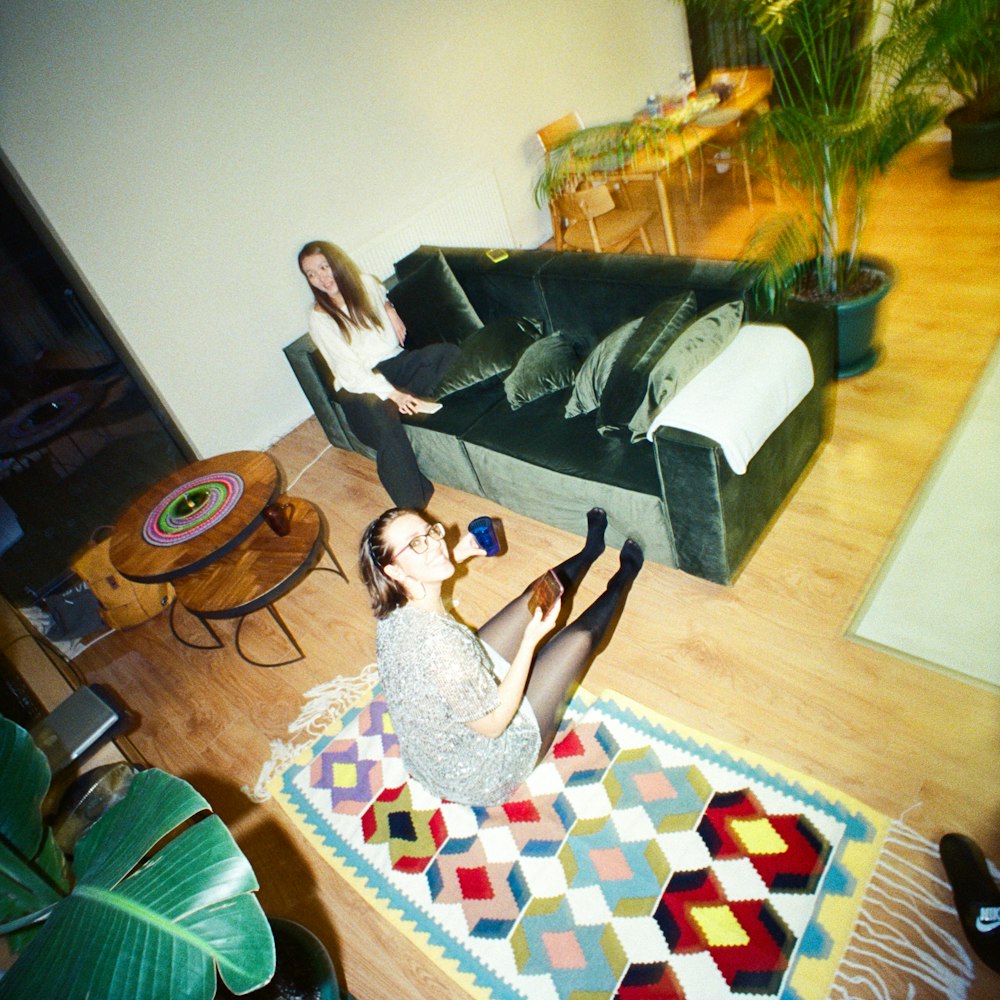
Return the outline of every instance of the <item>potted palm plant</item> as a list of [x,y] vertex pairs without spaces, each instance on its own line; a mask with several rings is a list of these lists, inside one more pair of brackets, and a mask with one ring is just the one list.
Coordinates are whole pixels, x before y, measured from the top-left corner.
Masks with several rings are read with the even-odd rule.
[[[771,109],[754,120],[747,137],[751,152],[774,141],[779,182],[790,195],[791,209],[767,217],[740,253],[741,267],[751,273],[753,294],[762,308],[775,313],[790,294],[829,303],[838,313],[838,376],[857,375],[874,365],[875,308],[892,284],[891,268],[861,255],[872,184],[902,149],[941,119],[945,107],[933,85],[939,81],[941,40],[931,28],[938,9],[959,0],[883,0],[876,25],[870,0],[686,0],[691,7],[728,19],[746,20],[755,28],[774,78]],[[547,170],[539,182],[539,191],[546,196],[574,178],[568,169],[565,179]],[[599,162],[600,149],[587,148],[588,160]],[[607,152],[614,153],[621,143],[607,142]],[[622,133],[632,131],[632,123],[621,123]]]
[[0,980],[0,1000],[58,997],[62,1000],[171,1000],[179,997],[208,1000],[216,995],[217,972],[234,994],[245,994],[270,980],[275,968],[274,937],[254,893],[258,887],[252,869],[221,820],[213,815],[188,823],[210,806],[188,783],[156,769],[135,775],[124,798],[105,813],[75,845],[72,870],[42,818],[41,805],[51,781],[48,763],[24,729],[0,717],[0,935],[6,936],[17,958]]
[[982,180],[1000,176],[1000,5],[994,0],[954,0],[954,6],[963,8],[963,17],[941,17],[937,25],[945,42],[943,75],[962,103],[947,115],[945,121],[951,132],[952,164],[950,172],[954,177],[965,180]]

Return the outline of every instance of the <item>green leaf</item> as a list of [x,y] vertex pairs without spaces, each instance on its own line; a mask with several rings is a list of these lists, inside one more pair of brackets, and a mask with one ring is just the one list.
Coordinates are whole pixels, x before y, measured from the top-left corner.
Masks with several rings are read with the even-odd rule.
[[[870,0],[683,0],[688,8],[727,21],[746,21],[756,28],[763,61],[774,73],[771,108],[758,115],[748,130],[749,149],[768,152],[754,168],[793,191],[800,221],[786,224],[783,232],[762,230],[744,251],[743,262],[755,276],[757,301],[776,305],[808,274],[823,293],[843,294],[859,271],[870,191],[879,174],[889,168],[899,152],[942,118],[951,101],[942,83],[946,77],[971,100],[974,79],[979,108],[1000,108],[1000,4],[995,0],[887,0],[873,8]],[[597,126],[575,133],[549,155],[534,190],[537,204],[627,161],[643,146],[657,143],[656,124],[639,120]],[[770,244],[775,256],[765,261],[759,252]],[[674,120],[662,126],[676,130],[683,122]]]
[[64,859],[42,820],[40,807],[51,783],[51,773],[46,759],[25,730],[8,719],[0,718],[0,925],[43,909],[61,898],[61,891],[68,890]]
[[126,797],[99,820],[81,840],[77,850],[77,883],[70,896],[59,903],[10,971],[0,982],[0,1000],[28,997],[58,997],[62,1000],[151,1000],[178,997],[207,1000],[215,995],[216,966],[232,992],[246,992],[267,982],[274,973],[273,934],[253,893],[258,886],[251,868],[219,817],[209,816],[183,830],[143,862],[144,856],[179,825],[207,807],[207,802],[184,781],[152,769],[134,777]]
[[157,769],[148,769],[133,777],[128,794],[105,814],[80,840],[74,855],[74,868],[78,881],[87,881],[96,886],[111,888],[122,878],[165,836],[186,820],[210,807],[206,800],[184,781]]
[[51,782],[51,773],[45,757],[37,748],[27,731],[10,720],[0,717],[0,802],[4,803],[0,815],[0,836],[22,855],[34,858],[42,845],[44,829],[41,817],[40,807]]

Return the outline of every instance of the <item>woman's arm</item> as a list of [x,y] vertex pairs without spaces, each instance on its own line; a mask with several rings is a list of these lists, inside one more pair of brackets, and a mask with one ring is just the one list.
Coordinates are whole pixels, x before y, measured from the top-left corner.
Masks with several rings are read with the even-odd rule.
[[384,302],[385,312],[391,323],[395,332],[399,344],[403,347],[406,336],[406,327],[401,317],[390,300],[387,297]]
[[384,284],[373,275],[363,274],[362,280],[372,301],[373,305],[380,306],[400,346],[404,345],[406,334],[406,328],[402,319],[388,295]]
[[470,532],[466,532],[455,545],[452,550],[452,558],[457,562],[465,562],[472,558],[479,556],[485,556],[485,551],[475,538]]
[[332,317],[314,309],[309,316],[309,332],[316,346],[320,350],[336,379],[338,387],[350,392],[374,394],[383,399],[390,399],[393,393],[400,393],[383,375],[372,370],[347,343]]
[[481,718],[465,723],[474,731],[491,739],[499,737],[506,729],[516,714],[521,703],[535,652],[540,641],[552,628],[560,610],[560,602],[556,601],[547,615],[543,616],[540,608],[536,609],[526,628],[517,652],[507,673],[498,686],[499,702],[497,708]]

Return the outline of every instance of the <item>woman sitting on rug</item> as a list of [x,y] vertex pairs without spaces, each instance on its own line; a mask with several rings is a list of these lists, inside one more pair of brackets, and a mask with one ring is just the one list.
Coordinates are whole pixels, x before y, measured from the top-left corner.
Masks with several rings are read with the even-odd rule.
[[337,245],[317,240],[304,246],[298,256],[299,268],[311,286],[315,301],[309,315],[308,328],[314,343],[326,361],[334,378],[335,399],[341,406],[352,431],[364,443],[375,450],[379,478],[394,503],[423,510],[433,493],[433,485],[420,471],[399,415],[426,411],[428,400],[424,398],[432,393],[460,351],[455,344],[434,344],[415,350],[404,350],[406,328],[377,278],[360,272],[352,260]]
[[[396,508],[384,512],[365,529],[358,562],[377,620],[377,661],[386,701],[406,767],[425,787],[446,799],[472,805],[503,803],[549,751],[572,693],[605,640],[643,563],[642,549],[630,538],[621,549],[620,566],[602,595],[572,623],[559,630],[539,649],[542,640],[554,627],[561,607],[558,599],[547,613],[529,609],[530,586],[475,633],[452,617],[442,603],[442,584],[456,572],[441,524],[430,524],[414,511]],[[597,507],[589,512],[587,539],[582,549],[553,570],[568,594],[572,592],[605,548],[606,513]],[[454,547],[454,558],[461,561],[484,552],[469,534]]]

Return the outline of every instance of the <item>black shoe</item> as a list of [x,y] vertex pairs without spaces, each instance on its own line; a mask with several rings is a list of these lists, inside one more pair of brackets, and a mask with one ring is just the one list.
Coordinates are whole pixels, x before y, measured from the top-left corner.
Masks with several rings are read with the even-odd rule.
[[1000,890],[990,874],[983,852],[973,840],[961,834],[950,833],[941,838],[939,848],[942,861],[953,890],[956,908],[967,940],[977,956],[991,969],[1000,973]]

